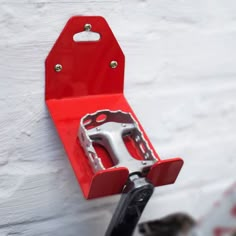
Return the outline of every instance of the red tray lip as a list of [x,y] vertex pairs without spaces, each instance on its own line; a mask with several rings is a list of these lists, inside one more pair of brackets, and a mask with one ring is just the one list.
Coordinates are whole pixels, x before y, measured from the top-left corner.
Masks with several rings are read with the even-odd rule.
[[[124,81],[124,71],[125,57],[120,47],[107,23],[103,17],[97,16],[75,16],[70,18],[49,54],[45,62],[46,72],[46,79],[45,100],[50,114],[67,154],[77,178],[79,182],[85,198],[90,199],[120,193],[128,178],[129,172],[126,167],[114,168],[104,170],[94,174],[89,165],[88,160],[77,141],[77,133],[80,119],[88,113],[92,113],[100,109],[120,110],[131,113],[138,123],[150,147],[153,151],[158,160],[151,169],[147,177],[155,186],[174,183],[183,164],[183,160],[179,158],[175,158],[166,160],[161,160],[156,152],[132,109],[126,99],[123,93]],[[80,44],[79,46],[72,43],[70,36],[77,28],[81,28],[86,23],[92,23],[94,30],[101,30],[102,34],[107,41],[95,47],[93,43]],[[100,54],[106,49],[112,56],[108,55],[101,60],[97,61],[90,58],[85,58],[87,48],[89,45]],[[94,72],[88,73],[80,66],[77,61],[81,61],[80,54],[88,63],[91,59],[92,66],[96,67]],[[108,67],[108,63],[113,57],[113,53],[118,62],[118,67],[116,71]],[[63,61],[63,69],[62,73],[55,72],[53,66],[59,61]],[[165,178],[159,176],[158,173],[167,173]],[[95,84],[94,78],[98,79],[97,88],[93,85]],[[78,66],[71,68],[70,63]],[[112,84],[109,79],[114,79]],[[81,83],[77,83],[78,78]],[[98,71],[99,67],[102,72]],[[111,51],[108,50],[112,47]]]

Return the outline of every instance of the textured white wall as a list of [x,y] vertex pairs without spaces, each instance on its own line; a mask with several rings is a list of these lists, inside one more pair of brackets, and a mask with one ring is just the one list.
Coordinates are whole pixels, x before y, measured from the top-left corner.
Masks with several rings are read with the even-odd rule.
[[126,76],[125,93],[161,157],[165,158],[179,156],[184,157],[185,165],[175,185],[160,188],[156,190],[143,215],[142,221],[156,218],[178,210],[186,211],[199,218],[230,184],[235,179],[236,159],[236,25],[236,2],[232,0],[190,0],[186,1],[180,0],[73,0],[69,1],[39,0],[0,0],[0,125],[0,236],[15,235],[33,236],[42,235],[73,236],[84,236],[103,235],[119,197],[117,196],[89,201],[84,200],[71,168],[44,104],[44,61],[54,42],[70,16],[79,14],[86,15],[102,15],[107,19],[126,56]]

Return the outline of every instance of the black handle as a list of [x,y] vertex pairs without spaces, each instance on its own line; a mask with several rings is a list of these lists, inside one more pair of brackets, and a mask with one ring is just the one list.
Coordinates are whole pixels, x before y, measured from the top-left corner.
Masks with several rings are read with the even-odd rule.
[[130,176],[128,181],[122,193],[122,195],[114,214],[106,232],[105,236],[131,236],[138,222],[145,207],[153,192],[154,186],[145,178],[140,177],[135,174]]

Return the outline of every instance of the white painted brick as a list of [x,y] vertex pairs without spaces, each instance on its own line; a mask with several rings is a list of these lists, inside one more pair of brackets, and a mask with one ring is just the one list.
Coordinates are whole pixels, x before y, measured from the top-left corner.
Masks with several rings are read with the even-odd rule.
[[115,196],[89,201],[84,200],[71,168],[44,104],[44,60],[67,20],[71,15],[102,15],[107,19],[126,56],[125,92],[128,99],[137,114],[159,154],[163,158],[182,156],[186,162],[176,184],[159,188],[155,192],[142,217],[142,221],[154,219],[176,211],[185,211],[197,218],[201,217],[235,178],[236,127],[235,123],[236,117],[236,15],[236,3],[232,0],[219,1],[207,0],[193,1],[173,0],[102,0],[57,1],[33,0],[0,0],[0,27],[1,31],[0,44],[0,89],[0,144],[0,236],[20,235],[29,236],[36,235],[91,236],[104,234],[119,197]]

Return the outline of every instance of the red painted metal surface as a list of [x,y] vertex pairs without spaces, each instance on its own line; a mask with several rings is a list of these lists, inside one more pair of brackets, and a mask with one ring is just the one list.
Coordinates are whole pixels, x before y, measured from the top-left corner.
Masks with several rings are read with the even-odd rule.
[[[153,151],[158,161],[151,169],[146,177],[156,186],[174,183],[183,164],[182,159],[178,158],[165,160],[161,160],[155,151],[147,136],[123,94],[124,78],[124,55],[107,23],[104,18],[96,16],[91,17],[85,16],[75,16],[70,19],[63,30],[49,54],[45,62],[46,70],[46,88],[45,97],[47,106],[75,173],[85,197],[89,199],[119,193],[121,192],[128,178],[129,172],[127,167],[123,167],[103,170],[94,174],[91,169],[87,158],[77,139],[77,134],[81,118],[88,113],[93,113],[100,109],[121,110],[125,112],[130,112],[137,121],[150,147]],[[99,41],[93,42],[74,42],[73,35],[84,30],[84,25],[88,23],[92,25],[92,31],[98,32],[101,37]],[[110,159],[104,155],[101,156],[104,166],[111,167]],[[117,68],[111,68],[109,63],[113,60],[118,62]],[[56,64],[62,64],[62,71],[56,72],[54,68]]]

